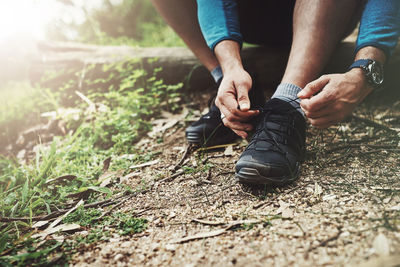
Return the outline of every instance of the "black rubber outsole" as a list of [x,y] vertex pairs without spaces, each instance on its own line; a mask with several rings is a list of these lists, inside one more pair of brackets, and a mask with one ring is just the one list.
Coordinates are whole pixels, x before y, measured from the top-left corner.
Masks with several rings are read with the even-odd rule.
[[246,167],[242,167],[235,175],[236,180],[240,182],[240,183],[258,185],[284,185],[289,184],[295,181],[299,178],[300,174],[300,166],[297,166],[296,170],[293,176],[275,177],[267,177],[260,174],[256,168]]

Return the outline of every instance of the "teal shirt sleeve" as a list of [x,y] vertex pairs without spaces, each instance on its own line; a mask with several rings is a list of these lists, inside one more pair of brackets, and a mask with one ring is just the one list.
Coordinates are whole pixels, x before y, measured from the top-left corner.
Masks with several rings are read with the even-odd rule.
[[197,0],[198,12],[198,18],[201,30],[208,46],[213,52],[216,45],[223,40],[233,40],[238,42],[242,46],[243,38],[240,31],[237,7],[236,1],[232,0]]
[[387,57],[389,58],[397,44],[400,33],[400,0],[368,0],[361,18],[360,26],[356,46],[356,52],[362,48],[368,46],[373,46],[383,50]]

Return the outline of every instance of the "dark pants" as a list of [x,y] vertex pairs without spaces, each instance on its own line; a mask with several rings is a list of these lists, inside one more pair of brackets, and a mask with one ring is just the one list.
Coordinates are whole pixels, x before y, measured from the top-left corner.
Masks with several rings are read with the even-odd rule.
[[274,0],[270,1],[266,0],[237,0],[239,16],[240,28],[244,41],[250,43],[262,45],[290,45],[291,43],[293,30],[292,26],[294,6],[295,6],[295,0]]
[[[290,45],[292,40],[293,28],[293,13],[296,0],[236,0],[238,5],[240,28],[244,41],[248,43],[263,45]],[[362,0],[358,6],[359,6],[352,19],[343,37],[344,38],[353,32],[359,21],[366,1]]]

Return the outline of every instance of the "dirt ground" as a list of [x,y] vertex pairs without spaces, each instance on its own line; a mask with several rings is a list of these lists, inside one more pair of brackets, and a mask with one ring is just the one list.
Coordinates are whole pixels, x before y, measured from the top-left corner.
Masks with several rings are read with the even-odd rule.
[[[264,187],[254,188],[236,183],[233,166],[246,145],[246,141],[240,141],[232,145],[208,151],[191,148],[183,158],[187,147],[184,134],[185,124],[184,119],[165,131],[161,137],[143,139],[139,145],[148,151],[159,152],[152,165],[133,170],[129,178],[121,181],[133,187],[145,184],[149,190],[130,199],[120,206],[120,210],[148,220],[148,228],[144,232],[128,237],[115,236],[108,241],[89,246],[80,253],[73,256],[72,264],[79,266],[253,266],[400,266],[400,151],[399,147],[400,119],[400,101],[389,108],[377,107],[367,113],[367,108],[359,108],[352,120],[326,130],[308,129],[306,160],[303,164],[301,177],[296,183],[282,188]],[[196,119],[196,112],[190,119]]]

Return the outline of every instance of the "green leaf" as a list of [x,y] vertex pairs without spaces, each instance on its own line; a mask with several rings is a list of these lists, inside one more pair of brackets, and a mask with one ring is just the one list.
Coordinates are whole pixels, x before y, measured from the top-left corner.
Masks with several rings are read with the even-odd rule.
[[4,256],[0,257],[0,260],[7,260],[13,262],[14,262],[18,261],[20,265],[21,264],[27,260],[37,259],[38,258],[42,256],[46,255],[55,249],[59,247],[62,243],[57,243],[57,244],[49,248],[48,248],[38,251],[31,253],[24,253],[16,255],[10,256]]
[[0,253],[2,253],[6,247],[8,239],[8,235],[6,233],[4,236],[0,237]]
[[111,195],[112,193],[112,192],[109,188],[105,187],[94,186],[91,186],[87,187],[87,188],[97,192],[104,193],[108,195]]
[[29,178],[27,177],[23,187],[22,190],[21,194],[22,196],[22,203],[25,204],[28,198],[29,190]]

